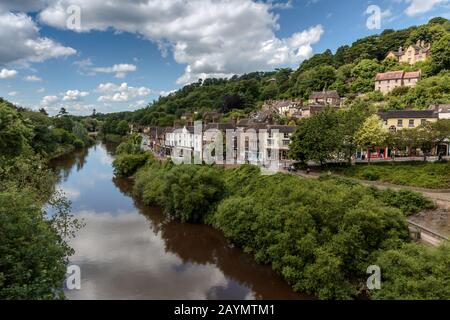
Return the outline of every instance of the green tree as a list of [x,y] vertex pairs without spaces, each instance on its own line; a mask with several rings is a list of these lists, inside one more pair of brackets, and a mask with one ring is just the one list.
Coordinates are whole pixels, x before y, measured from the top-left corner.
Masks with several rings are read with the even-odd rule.
[[448,271],[450,263],[450,247],[447,245],[442,245],[437,248],[432,248],[417,244],[410,243],[398,249],[392,249],[380,253],[376,263],[382,269],[382,283],[381,290],[374,290],[371,295],[376,299],[380,299],[425,300],[448,300],[450,297],[450,279],[448,275]]
[[352,105],[348,111],[339,112],[338,114],[336,138],[335,142],[337,150],[342,154],[343,158],[347,160],[350,165],[352,158],[355,154],[357,150],[358,144],[355,138],[356,132],[360,129],[361,125],[367,117],[367,108],[366,104],[360,102]]
[[355,135],[355,141],[360,147],[365,149],[369,151],[369,156],[368,158],[370,163],[370,152],[373,148],[383,146],[386,142],[387,135],[387,131],[383,127],[382,122],[378,115],[373,115],[367,118]]
[[339,132],[338,127],[338,114],[330,108],[327,109],[314,115],[310,118],[301,121],[291,140],[289,154],[292,159],[299,161],[306,161],[311,160],[319,162],[322,165],[328,160],[335,158],[337,154],[336,153],[339,147],[339,142],[342,138],[338,136]]
[[128,122],[124,120],[121,120],[117,125],[116,131],[119,135],[123,136],[127,135],[130,129],[129,128]]
[[377,73],[381,71],[381,67],[377,60],[363,59],[352,69],[352,76],[354,79],[352,83],[352,88],[353,92],[358,93],[362,93],[369,92],[374,90],[374,80]]
[[447,32],[442,38],[433,44],[431,51],[431,66],[434,73],[436,74],[443,70],[450,70],[450,33]]
[[29,124],[25,124],[20,115],[16,110],[4,103],[0,103],[0,156],[7,156],[9,157],[18,155],[25,151],[25,149],[29,148],[29,142],[32,137],[32,129]]

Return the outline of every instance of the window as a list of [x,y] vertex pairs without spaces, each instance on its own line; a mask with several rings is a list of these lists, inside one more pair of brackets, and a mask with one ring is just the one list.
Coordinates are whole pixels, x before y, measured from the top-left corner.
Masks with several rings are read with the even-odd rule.
[[403,127],[403,120],[402,119],[398,119],[397,123],[397,127]]
[[285,139],[289,139],[289,133],[284,133],[284,137]]
[[409,127],[414,127],[415,125],[414,126],[414,121],[415,120],[411,119],[409,121]]

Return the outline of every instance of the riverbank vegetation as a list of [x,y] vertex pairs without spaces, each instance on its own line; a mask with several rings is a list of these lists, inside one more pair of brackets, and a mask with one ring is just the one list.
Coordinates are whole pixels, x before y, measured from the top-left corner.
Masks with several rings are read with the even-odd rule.
[[[55,174],[47,168],[47,161],[56,155],[75,148],[81,148],[90,141],[81,126],[63,115],[56,119],[49,118],[44,112],[36,112],[18,108],[2,99],[0,105],[0,277],[0,299],[55,299],[64,298],[63,285],[68,258],[73,253],[65,241],[82,224],[69,214],[70,203],[54,188],[56,180]],[[48,212],[43,209],[47,203],[53,214],[48,217]]]
[[[344,179],[329,177],[318,180],[301,178],[285,174],[269,176],[262,175],[257,167],[245,165],[235,169],[227,169],[203,165],[175,165],[169,161],[159,161],[149,156],[149,160],[134,174],[134,195],[142,198],[145,205],[160,205],[168,217],[191,223],[207,223],[222,231],[229,240],[254,256],[258,262],[269,264],[297,291],[314,293],[323,299],[348,299],[368,294],[364,284],[367,278],[366,269],[390,250],[401,250],[409,240],[406,216],[432,206],[431,202],[419,194],[408,191],[381,191]],[[393,286],[398,285],[388,270],[383,270]],[[442,291],[433,294],[445,297],[446,292]],[[125,165],[122,161],[114,165]],[[137,150],[134,155],[143,154]],[[402,298],[401,293],[396,298]],[[379,295],[373,297],[384,298]]]
[[378,163],[369,165],[360,164],[352,166],[329,166],[326,168],[334,173],[341,174],[347,177],[365,180],[386,182],[399,185],[405,185],[417,187],[436,189],[450,189],[450,162],[438,162],[434,163],[415,161],[417,162],[402,162]]

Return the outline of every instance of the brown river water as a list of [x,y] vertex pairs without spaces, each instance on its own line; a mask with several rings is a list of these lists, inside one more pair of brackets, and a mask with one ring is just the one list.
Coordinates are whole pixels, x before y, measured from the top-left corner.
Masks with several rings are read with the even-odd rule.
[[160,209],[147,207],[131,196],[132,182],[126,179],[118,179],[114,177],[112,165],[115,145],[100,143],[88,149],[74,153],[53,161],[52,165],[61,177],[58,186],[72,202],[72,213],[79,218],[83,218],[85,225],[69,243],[76,253],[70,258],[70,263],[80,266],[81,272],[81,290],[66,290],[67,299],[311,299],[310,296],[295,293],[287,283],[268,266],[257,264],[252,257],[227,242],[222,233],[208,226],[187,224],[166,220]]

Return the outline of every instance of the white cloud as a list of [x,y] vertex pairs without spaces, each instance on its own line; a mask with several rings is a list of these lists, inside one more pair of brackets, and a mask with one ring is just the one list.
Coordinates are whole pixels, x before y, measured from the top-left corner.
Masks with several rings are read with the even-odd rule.
[[448,0],[404,0],[410,5],[406,8],[405,13],[409,16],[415,16],[419,14],[428,12],[435,8],[436,6],[448,3],[450,1]]
[[[16,76],[18,72],[15,70],[10,70],[3,68],[0,72],[0,79],[2,79],[11,78]],[[1,46],[0,49],[1,51]]]
[[134,87],[130,86],[126,83],[122,83],[121,85],[117,85],[112,83],[107,83],[98,85],[97,91],[104,94],[97,99],[100,102],[127,102],[135,98],[149,96],[152,92],[150,89],[145,87]]
[[[277,37],[275,33],[279,28],[277,15],[271,12],[276,5],[274,1],[264,2],[252,0],[231,0],[227,1],[205,0],[163,0],[129,1],[111,0],[107,2],[100,0],[56,0],[38,15],[41,22],[66,30],[67,15],[65,9],[69,5],[78,5],[83,8],[82,17],[81,32],[96,30],[104,31],[112,28],[120,32],[137,33],[159,45],[162,51],[169,49],[177,63],[186,65],[184,75],[178,79],[178,83],[185,83],[212,76],[223,77],[258,70],[272,70],[275,66],[296,65],[313,54],[312,45],[319,41],[324,31],[322,26],[318,25],[284,38]],[[124,73],[116,72],[116,76],[124,76]],[[104,69],[112,72],[112,69]]]
[[18,93],[19,92],[13,91],[12,91],[7,94],[10,96],[15,97]]
[[62,100],[65,101],[78,101],[83,97],[85,97],[89,95],[89,92],[76,90],[68,90],[65,94]]
[[51,96],[44,96],[41,101],[41,105],[46,107],[51,105],[58,101],[59,99],[58,97],[54,95],[49,95]]
[[32,18],[22,13],[0,12],[0,43],[5,44],[0,46],[0,64],[6,64],[14,62],[22,63],[39,62],[52,58],[63,57],[75,54],[76,50],[72,48],[64,46],[48,38],[40,36],[38,27]]
[[139,107],[143,107],[148,104],[147,103],[145,100],[139,100],[137,101],[136,102],[136,106]]
[[128,72],[132,72],[137,70],[136,66],[132,64],[116,64],[111,67],[99,67],[93,68],[93,71],[99,73],[115,73],[115,77],[118,78],[124,78]]
[[28,75],[30,76],[26,76],[24,79],[24,80],[32,82],[38,82],[43,80],[41,78],[34,75]]
[[166,91],[162,90],[164,91],[160,91],[159,95],[162,97],[166,97],[175,92],[176,92],[176,90]]

